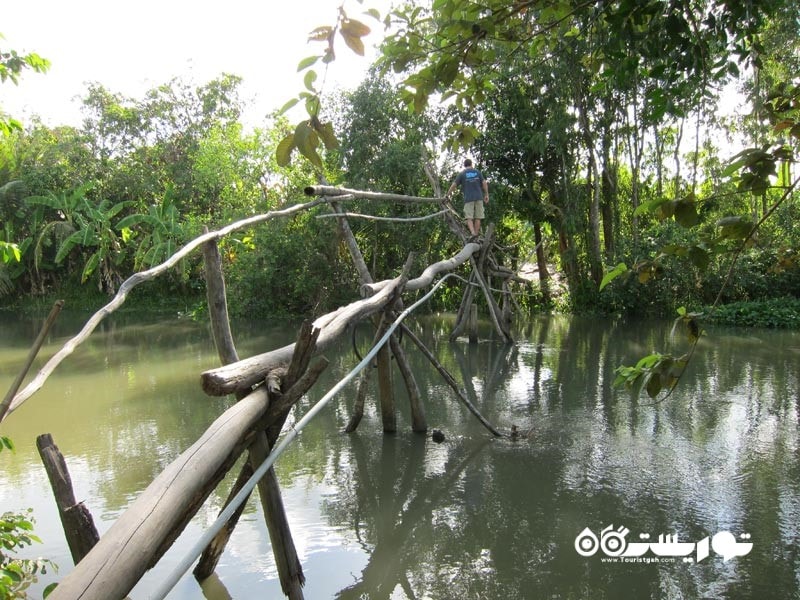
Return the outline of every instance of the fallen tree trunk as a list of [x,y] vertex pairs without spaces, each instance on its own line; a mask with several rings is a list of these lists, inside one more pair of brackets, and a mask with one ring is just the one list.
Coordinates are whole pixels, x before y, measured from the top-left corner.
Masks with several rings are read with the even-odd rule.
[[439,203],[442,199],[438,198],[410,196],[398,194],[365,191],[324,185],[304,187],[304,193],[309,196],[330,196],[334,201],[336,196],[349,196],[355,199],[367,199],[398,202],[405,203]]
[[255,427],[267,413],[269,398],[265,388],[261,387],[223,413],[196,442],[168,466],[139,496],[111,527],[88,554],[59,584],[49,597],[53,600],[114,600],[124,598],[181,531],[175,531],[174,524],[187,522],[249,444]]
[[[295,344],[291,344],[281,348],[246,359],[233,364],[206,371],[200,375],[203,389],[207,394],[214,396],[225,395],[249,388],[263,380],[270,370],[289,363]],[[320,317],[314,321],[313,328],[321,330],[317,342],[317,352],[321,352],[328,347],[351,325],[385,308],[388,303],[394,299],[394,291],[401,282],[401,278],[396,278],[373,296],[353,303]]]
[[[425,269],[417,278],[408,280],[405,285],[405,290],[414,291],[430,286],[432,284],[434,277],[442,273],[453,271],[459,266],[467,262],[474,253],[480,249],[480,245],[476,243],[467,243],[459,253],[452,257],[432,264]],[[391,284],[395,280],[384,280],[370,284],[362,284],[361,289],[362,296],[368,296],[382,291],[386,286]]]
[[200,438],[161,472],[100,539],[90,553],[69,573],[48,598],[56,600],[115,600],[124,598],[148,569],[152,567],[177,538],[211,492],[219,483],[241,454],[252,442],[256,433],[276,423],[285,413],[310,388],[327,365],[327,360],[321,358],[310,365],[308,369],[288,391],[271,403],[267,386],[260,386],[217,418]]

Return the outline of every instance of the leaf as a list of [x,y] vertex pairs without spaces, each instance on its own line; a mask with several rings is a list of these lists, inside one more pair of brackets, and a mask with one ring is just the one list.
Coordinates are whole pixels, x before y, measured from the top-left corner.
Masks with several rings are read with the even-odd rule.
[[645,213],[652,213],[662,205],[668,201],[667,199],[662,197],[641,204],[635,209],[634,214],[635,216],[639,216]]
[[365,52],[364,44],[360,37],[346,33],[344,30],[340,30],[340,33],[344,39],[345,42],[348,47],[359,56],[364,56]]
[[655,398],[662,389],[661,377],[658,372],[652,372],[647,380],[646,386],[646,390],[650,398]]
[[710,257],[707,251],[697,246],[692,246],[689,250],[688,255],[690,262],[696,267],[701,270],[705,270],[710,264]]
[[329,122],[318,124],[315,128],[327,150],[332,150],[339,147],[339,142],[334,132],[333,125]]
[[620,262],[612,269],[606,273],[601,282],[599,287],[599,291],[601,291],[610,283],[615,279],[628,271],[628,266],[624,263]]
[[80,230],[75,232],[68,236],[64,241],[59,248],[54,260],[57,264],[62,262],[74,247],[79,244],[82,244],[82,240],[86,234],[86,230]]
[[279,116],[285,113],[299,103],[299,98],[292,98],[283,105],[278,112]]
[[310,56],[305,58],[298,63],[297,72],[301,71],[308,68],[316,63],[321,57],[319,55]]
[[90,277],[97,267],[99,265],[101,252],[99,250],[93,254],[86,263],[83,270],[81,277],[81,282],[84,283]]
[[348,36],[358,37],[362,37],[369,34],[371,30],[366,24],[354,19],[345,19],[341,25],[341,31]]
[[314,70],[309,70],[306,74],[304,78],[304,84],[307,89],[312,92],[316,92],[314,85],[313,85],[317,78],[317,74]]
[[288,167],[291,161],[291,154],[294,147],[294,134],[290,134],[281,140],[276,149],[276,161],[279,167]]
[[317,152],[317,148],[319,144],[319,137],[306,120],[297,125],[294,135],[294,144],[300,153],[304,156],[316,167],[320,169],[323,167],[321,159]]
[[327,41],[334,29],[330,26],[322,26],[314,29],[309,33],[308,37],[308,41]]
[[693,201],[686,199],[682,199],[676,202],[674,210],[674,217],[676,222],[684,228],[689,229],[693,227],[699,223],[699,218]]
[[748,237],[753,227],[753,223],[748,217],[740,216],[723,217],[716,222],[717,226],[721,228],[721,237],[728,239],[742,240]]

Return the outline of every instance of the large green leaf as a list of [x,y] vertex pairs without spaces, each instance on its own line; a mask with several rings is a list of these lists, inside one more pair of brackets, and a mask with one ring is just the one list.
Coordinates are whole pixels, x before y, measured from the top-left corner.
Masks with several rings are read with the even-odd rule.
[[276,149],[276,162],[281,167],[286,167],[290,165],[292,151],[295,147],[294,140],[294,134],[289,134],[281,140]]

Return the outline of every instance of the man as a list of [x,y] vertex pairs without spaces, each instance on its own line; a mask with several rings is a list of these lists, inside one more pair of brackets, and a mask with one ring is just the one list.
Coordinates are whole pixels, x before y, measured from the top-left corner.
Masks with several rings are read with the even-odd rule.
[[488,183],[479,170],[474,168],[471,159],[466,159],[463,164],[464,168],[455,178],[447,193],[449,198],[458,186],[463,191],[464,207],[464,214],[471,237],[467,241],[476,241],[480,234],[481,221],[484,217],[484,204],[488,204],[489,198]]

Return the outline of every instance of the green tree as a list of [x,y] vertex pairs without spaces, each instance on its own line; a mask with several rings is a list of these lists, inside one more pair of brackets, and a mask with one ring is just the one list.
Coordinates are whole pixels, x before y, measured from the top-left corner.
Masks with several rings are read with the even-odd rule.
[[[35,53],[20,54],[16,50],[0,47],[0,83],[10,82],[16,84],[26,69],[40,73],[44,73],[50,68],[50,61]],[[8,135],[12,130],[22,130],[22,124],[17,120],[5,114],[0,106],[0,135]],[[4,36],[0,33],[0,43],[4,40]]]

